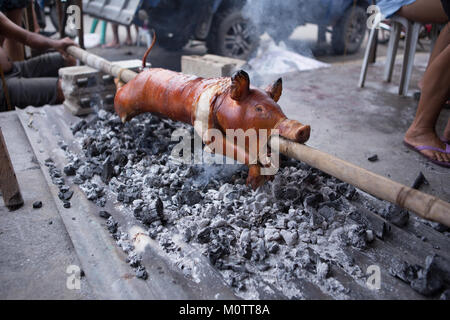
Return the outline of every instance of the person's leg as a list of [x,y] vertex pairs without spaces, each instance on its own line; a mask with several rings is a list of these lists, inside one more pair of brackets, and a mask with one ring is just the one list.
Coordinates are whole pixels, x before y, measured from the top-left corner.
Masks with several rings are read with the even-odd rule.
[[[408,144],[416,147],[426,145],[446,150],[445,145],[440,139],[436,133],[435,128],[436,123],[444,104],[449,97],[450,91],[450,45],[447,46],[435,59],[426,71],[424,78],[424,85],[419,103],[418,109],[414,120],[405,135],[404,141]],[[439,161],[450,162],[450,154],[428,150],[423,150],[422,153],[427,156]]]
[[20,62],[16,62],[15,65],[20,72],[21,77],[29,78],[52,77],[58,77],[58,72],[60,68],[67,66],[72,66],[76,63],[75,59],[71,58],[65,58],[60,54],[56,52],[48,53]]
[[120,44],[118,30],[119,25],[115,23],[112,23],[111,25],[113,33],[113,40],[104,46],[104,48],[119,48],[120,46]]
[[417,0],[411,4],[403,6],[395,13],[410,20],[423,23],[445,23],[449,21],[449,18],[446,14],[442,5],[441,0]]
[[[24,61],[24,48],[22,44],[12,39],[4,39],[3,47],[8,55],[12,61]],[[19,26],[22,27],[22,19],[23,9],[21,8],[19,9],[15,9],[5,12],[6,16],[12,21]]]
[[131,34],[131,30],[130,26],[126,26],[127,35],[126,42],[125,42],[127,46],[132,46],[133,44],[132,36]]
[[12,106],[22,108],[32,105],[33,106],[42,106],[48,104],[56,104],[60,103],[64,100],[60,84],[58,78],[30,78],[14,77],[8,79],[7,82],[8,89]]

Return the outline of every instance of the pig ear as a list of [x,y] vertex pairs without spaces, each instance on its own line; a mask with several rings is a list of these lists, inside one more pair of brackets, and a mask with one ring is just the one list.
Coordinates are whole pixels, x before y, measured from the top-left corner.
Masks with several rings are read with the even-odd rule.
[[250,81],[249,76],[245,71],[241,70],[239,70],[232,76],[231,81],[232,79],[231,90],[231,98],[234,100],[239,101],[245,98],[248,94],[250,90]]
[[276,102],[278,102],[281,96],[282,92],[282,80],[280,77],[278,80],[271,85],[269,85],[266,89],[267,94]]

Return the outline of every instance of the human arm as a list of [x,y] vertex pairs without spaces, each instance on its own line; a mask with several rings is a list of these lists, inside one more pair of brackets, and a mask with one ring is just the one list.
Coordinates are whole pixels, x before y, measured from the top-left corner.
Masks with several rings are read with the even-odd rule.
[[0,36],[14,40],[24,44],[32,48],[40,50],[54,49],[65,55],[65,51],[67,47],[72,45],[76,45],[70,38],[66,38],[59,40],[51,39],[43,36],[37,33],[30,32],[20,27],[7,18],[4,14],[0,12]]

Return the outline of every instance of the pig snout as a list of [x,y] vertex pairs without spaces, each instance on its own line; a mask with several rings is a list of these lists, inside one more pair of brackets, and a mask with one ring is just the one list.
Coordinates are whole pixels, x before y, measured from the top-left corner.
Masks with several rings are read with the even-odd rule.
[[300,143],[305,143],[309,138],[311,129],[309,125],[304,125],[298,121],[286,119],[280,123],[277,127],[281,136],[287,139]]

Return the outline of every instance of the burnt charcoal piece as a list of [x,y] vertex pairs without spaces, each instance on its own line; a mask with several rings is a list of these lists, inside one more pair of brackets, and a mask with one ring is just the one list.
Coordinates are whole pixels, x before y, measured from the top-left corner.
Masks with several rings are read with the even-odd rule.
[[450,261],[442,257],[437,255],[427,256],[425,269],[418,271],[418,279],[411,282],[411,287],[416,291],[426,296],[431,296],[439,292],[445,284],[450,285]]
[[367,209],[363,207],[358,206],[358,208],[352,211],[348,217],[350,219],[354,221],[359,224],[363,225],[367,229],[374,230],[375,234],[379,239],[383,239],[386,234],[391,231],[391,226],[387,223],[381,218],[377,215],[373,214]]
[[101,180],[106,184],[108,184],[114,174],[114,167],[112,162],[109,157],[108,157],[103,165],[102,171],[101,174]]
[[178,199],[181,204],[186,204],[192,206],[196,204],[201,202],[203,199],[199,192],[191,190],[186,190],[188,191],[182,191],[180,195],[178,196],[182,199]]
[[102,210],[104,211],[100,211],[99,214],[99,216],[102,218],[107,219],[112,216],[111,215],[111,214],[106,211]]
[[87,123],[85,120],[81,120],[72,127],[71,128],[73,134],[74,134],[86,127]]
[[119,166],[122,167],[126,165],[128,161],[126,154],[120,151],[114,151],[111,156],[111,160],[114,164]]
[[228,249],[219,243],[216,243],[208,247],[208,256],[212,264],[216,264],[217,260],[223,256],[229,254],[229,253]]
[[205,229],[200,230],[197,236],[197,241],[198,239],[199,243],[203,243],[202,244],[210,242],[211,238],[211,228],[209,227],[203,228]]
[[445,290],[442,294],[441,293],[440,300],[450,300],[450,289]]
[[92,158],[92,157],[96,157],[100,154],[99,150],[98,150],[96,145],[93,143],[88,147],[87,154],[88,156]]
[[418,276],[418,272],[422,269],[420,266],[416,265],[411,265],[404,261],[401,261],[397,258],[393,258],[392,262],[391,260],[391,265],[389,269],[389,273],[393,276],[394,276],[402,280],[407,283],[411,283],[412,281],[416,280]]
[[139,266],[136,271],[136,277],[144,280],[147,280],[148,276],[148,274],[144,267],[143,266]]
[[399,227],[403,227],[404,226],[408,223],[409,219],[409,212],[406,210],[396,205],[388,203],[386,207],[381,213],[382,216],[387,220],[393,224]]
[[42,207],[42,201],[37,201],[33,203],[33,207],[34,209],[38,209]]
[[319,214],[327,220],[328,222],[334,220],[335,217],[337,213],[335,209],[335,208],[327,206],[321,206],[318,211],[318,215]]
[[378,155],[376,154],[368,158],[368,161],[373,162],[375,162],[379,160]]
[[71,181],[75,184],[80,185],[84,183],[84,181],[81,177],[78,176],[76,177]]
[[416,178],[411,188],[418,190],[419,190],[422,185],[425,184],[425,185],[429,185],[428,181],[427,180],[421,171],[418,176]]
[[304,207],[312,207],[316,208],[319,204],[319,203],[323,201],[323,197],[322,194],[318,193],[316,194],[307,196],[304,201]]
[[68,201],[64,201],[63,206],[63,207],[67,209],[71,207],[71,203]]
[[122,202],[124,201],[125,195],[123,192],[119,192],[117,196],[117,201]]
[[113,218],[114,217],[109,217],[106,222],[106,226],[108,230],[111,234],[115,234],[117,231],[118,225]]
[[434,274],[428,270],[426,270],[419,274],[419,278],[411,282],[411,288],[421,294],[425,296],[431,296],[439,292],[443,285],[442,281],[438,275]]
[[63,169],[63,170],[67,177],[68,176],[74,176],[76,173],[76,169],[73,165],[69,164],[70,165],[66,165]]
[[59,192],[58,197],[61,199],[59,200],[65,201],[69,201],[72,197],[74,192],[72,191],[68,191],[64,192]]
[[293,187],[288,187],[284,189],[283,195],[283,199],[288,200],[294,200],[298,198],[299,196],[299,190]]

